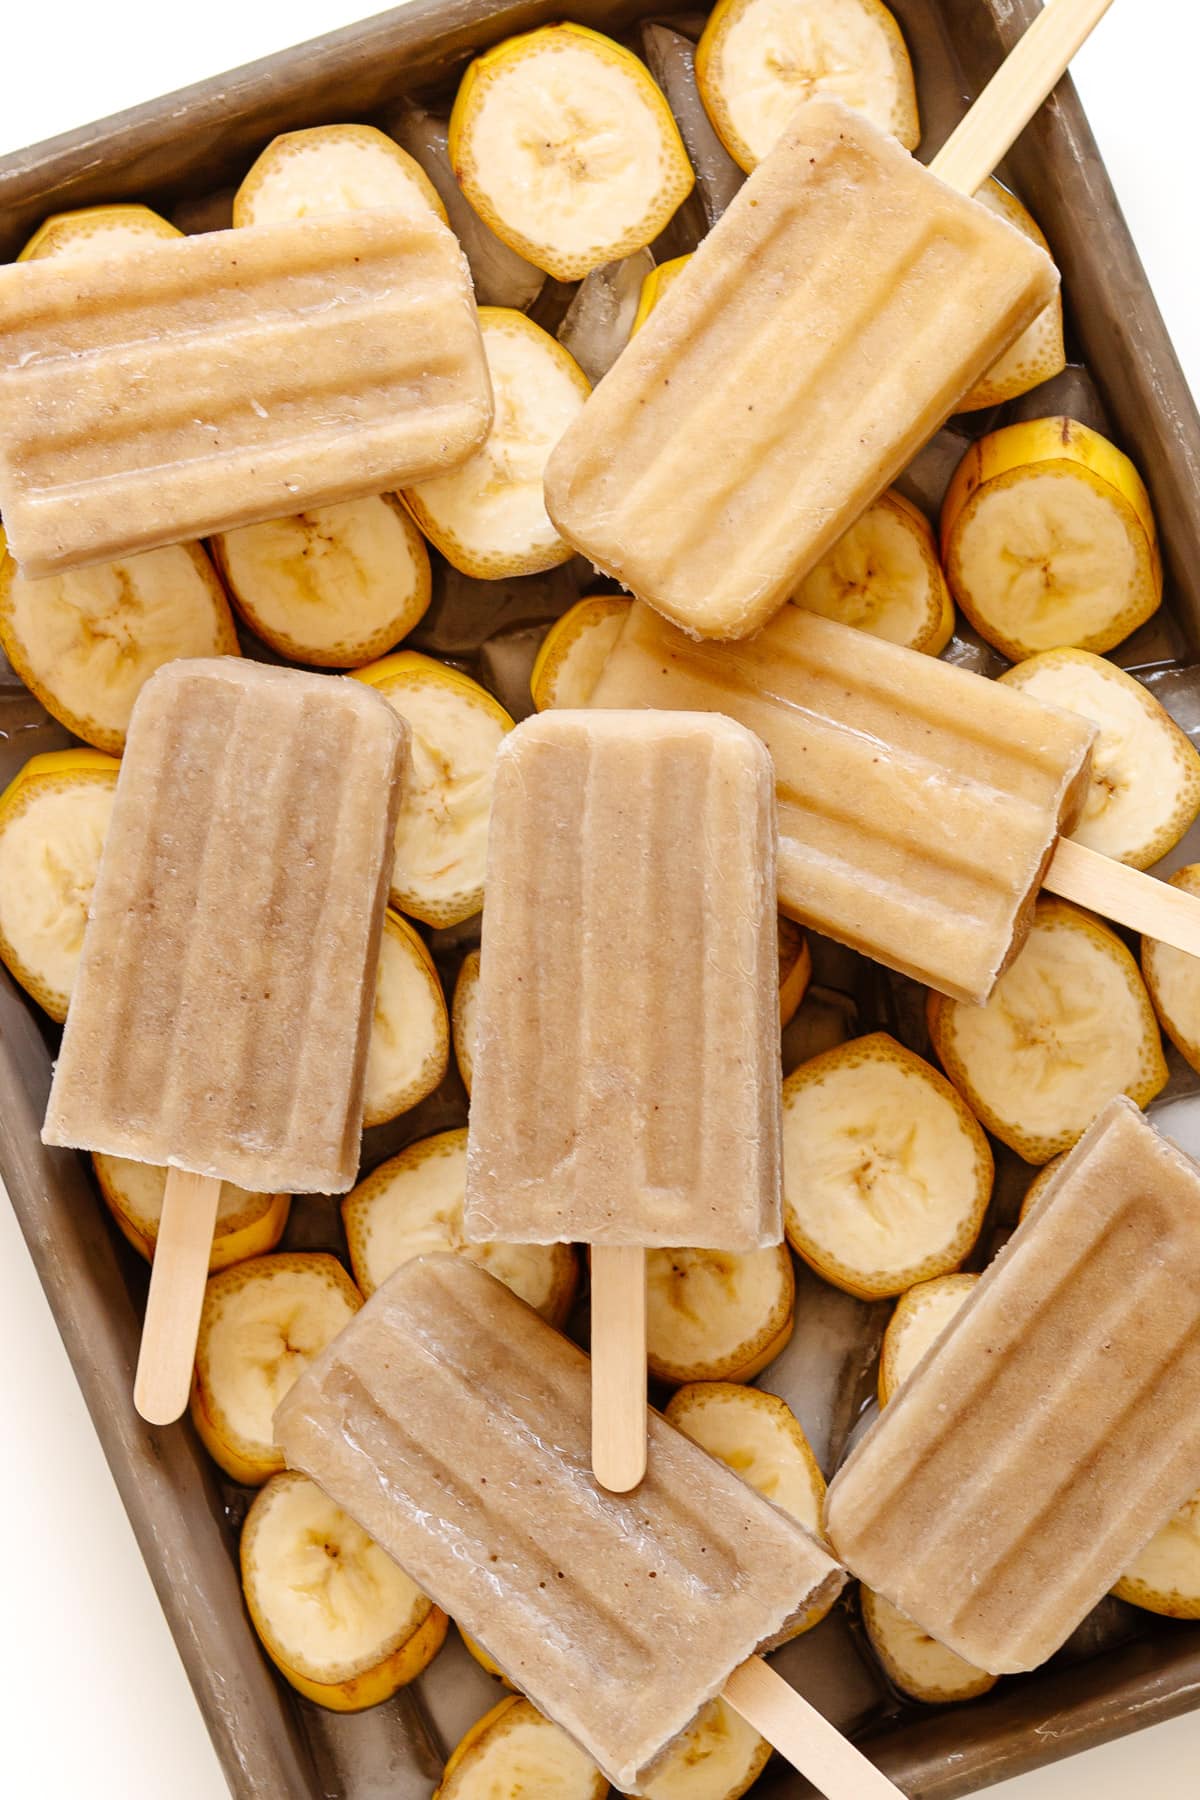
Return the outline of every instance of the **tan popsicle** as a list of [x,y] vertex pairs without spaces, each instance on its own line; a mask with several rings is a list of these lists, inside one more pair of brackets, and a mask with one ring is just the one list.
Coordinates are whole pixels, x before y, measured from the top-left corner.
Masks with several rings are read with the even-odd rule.
[[43,1139],[169,1168],[135,1391],[138,1410],[153,1423],[170,1423],[186,1405],[221,1180],[261,1192],[344,1192],[356,1176],[369,1026],[401,773],[407,761],[407,730],[381,698],[360,684],[231,658],[175,661],[151,677],[135,705],[43,1130]]
[[730,639],[752,634],[792,595],[806,573],[896,476],[978,379],[1053,297],[1058,275],[1043,251],[971,198],[1046,96],[1112,0],[1051,0],[927,171],[866,119],[828,98],[802,106],[561,439],[545,470],[547,507],[562,536],[604,571],[695,636]]

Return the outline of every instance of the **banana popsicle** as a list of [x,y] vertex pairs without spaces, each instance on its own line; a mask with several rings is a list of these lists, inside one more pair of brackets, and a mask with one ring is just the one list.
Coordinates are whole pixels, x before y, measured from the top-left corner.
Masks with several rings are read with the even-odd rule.
[[1037,893],[1060,835],[1073,829],[1086,798],[1094,726],[1082,718],[964,670],[788,605],[754,639],[728,644],[697,643],[644,604],[635,603],[590,699],[593,707],[711,710],[732,717],[761,737],[774,759],[779,817],[778,888],[780,909],[801,922],[955,998],[982,1002],[1024,941]]
[[932,1636],[979,1668],[997,1674],[1033,1669],[1054,1652],[1200,1481],[1200,1168],[1155,1133],[1133,1104],[1122,1097],[1109,1103],[1047,1185],[1036,1207],[846,1463],[827,1493],[826,1525],[836,1551],[852,1571]]
[[348,213],[194,236],[145,240],[135,257],[106,251],[19,263],[0,269],[0,498],[9,550],[31,578],[407,485],[464,462],[491,427],[492,399],[467,264],[453,235],[439,219],[397,211]]
[[1053,297],[1059,277],[1049,257],[1002,219],[926,171],[893,139],[833,98],[803,105],[562,437],[545,470],[546,505],[559,533],[601,569],[695,636],[731,639],[751,634],[779,608],[809,570],[932,436],[971,386]]
[[[497,1280],[461,1256],[435,1255],[405,1264],[299,1378],[275,1413],[274,1434],[290,1465],[311,1477],[479,1643],[516,1686],[581,1745],[619,1792],[638,1792],[651,1766],[746,1658],[781,1639],[815,1604],[828,1602],[843,1585],[842,1571],[800,1526],[654,1413],[649,1474],[636,1494],[624,1499],[599,1489],[589,1470],[588,1359]],[[838,1791],[861,1797],[877,1791],[861,1781]]]
[[518,726],[498,753],[490,832],[467,1167],[465,1228],[470,1239],[637,1247],[685,1245],[742,1252],[781,1241],[780,1090],[774,812],[770,758],[750,730],[715,713],[548,711]]
[[168,663],[148,681],[135,704],[43,1132],[44,1140],[185,1170],[261,1192],[344,1191],[356,1175],[367,1043],[407,730],[381,698],[363,684],[226,657]]

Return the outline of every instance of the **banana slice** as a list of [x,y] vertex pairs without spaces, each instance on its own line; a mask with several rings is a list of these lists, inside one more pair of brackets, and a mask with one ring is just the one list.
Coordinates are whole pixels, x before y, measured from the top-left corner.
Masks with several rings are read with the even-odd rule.
[[495,399],[494,421],[485,442],[462,466],[404,491],[403,499],[420,528],[457,570],[476,579],[498,579],[544,571],[568,561],[574,552],[552,526],[544,503],[543,474],[549,455],[590,394],[588,379],[563,346],[519,311],[501,308],[481,308],[478,315]]
[[994,1162],[984,1132],[952,1086],[932,1067],[882,1031],[846,1043],[800,1066],[784,1082],[784,1211],[787,1236],[794,1249],[827,1281],[866,1300],[892,1295],[957,1268],[976,1242],[991,1192]]
[[285,1471],[273,1477],[254,1499],[246,1518],[240,1542],[241,1578],[248,1611],[265,1650],[288,1682],[309,1700],[340,1712],[359,1711],[388,1699],[427,1667],[443,1643],[449,1620],[371,1538],[303,1474]]
[[325,125],[276,136],[256,160],[233,199],[233,223],[235,227],[288,221],[315,215],[362,209],[397,209],[422,217],[432,210],[445,224],[448,220],[442,201],[421,166],[393,140],[373,127],[359,124]]
[[560,281],[578,280],[601,264],[624,258],[656,238],[694,186],[694,172],[665,98],[640,60],[611,39],[577,24],[547,26],[503,41],[471,63],[458,90],[450,120],[450,152],[456,175],[473,207],[497,235],[529,261]]
[[[956,407],[959,412],[978,410],[1011,400],[1057,375],[1066,367],[1061,290]],[[976,199],[1050,254],[1050,247],[1039,226],[1017,198],[997,181],[991,178],[976,192]]]
[[657,1763],[655,1772],[643,1785],[644,1800],[740,1800],[762,1772],[771,1754],[771,1746],[720,1697],[708,1703],[688,1728]]
[[[288,1220],[291,1202],[290,1195],[250,1192],[225,1182],[221,1184],[216,1226],[209,1264],[210,1274],[273,1250],[280,1240]],[[101,1193],[125,1239],[148,1261],[152,1261],[161,1218],[167,1169],[96,1152],[91,1156]]]
[[589,1758],[562,1730],[538,1712],[528,1700],[514,1694],[498,1703],[465,1734],[448,1759],[433,1800],[532,1800],[604,1800],[609,1785]]
[[800,927],[780,914],[778,921],[778,939],[781,1029],[786,1028],[795,1015],[807,991],[812,976],[812,959],[806,937]]
[[277,1253],[237,1264],[209,1278],[202,1312],[190,1409],[195,1429],[215,1461],[235,1482],[257,1487],[284,1468],[284,1460],[273,1441],[272,1420],[275,1409],[308,1363],[333,1339],[362,1305],[362,1297],[336,1258],[322,1253]]
[[[725,1382],[689,1383],[673,1396],[664,1413],[669,1421],[819,1538],[823,1538],[826,1483],[799,1422],[783,1399],[763,1390]],[[833,1600],[815,1607],[790,1634],[795,1637],[810,1629],[828,1614]]]
[[364,1088],[364,1126],[380,1125],[413,1108],[440,1084],[449,1062],[450,1026],[438,973],[423,941],[408,922],[389,908],[385,914]]
[[437,928],[458,924],[481,909],[495,753],[514,721],[484,688],[460,672],[417,652],[400,652],[354,672],[353,677],[377,688],[410,726],[412,764],[397,826],[391,901],[395,908]]
[[1041,1167],[1034,1176],[1027,1189],[1023,1198],[1017,1223],[1023,1223],[1030,1215],[1042,1197],[1047,1187],[1068,1153],[1063,1152]]
[[459,1627],[459,1634],[464,1646],[472,1657],[486,1673],[503,1684],[509,1691],[516,1692],[512,1684],[478,1642],[472,1638]]
[[176,237],[184,235],[178,228],[149,208],[139,204],[114,204],[87,208],[50,215],[35,232],[18,254],[17,261],[102,249],[106,254],[124,249],[135,251],[150,237]]
[[1108,1100],[1123,1092],[1143,1107],[1164,1087],[1168,1073],[1151,1002],[1132,956],[1116,934],[1089,914],[1060,900],[1041,898],[1027,941],[983,1006],[968,1005],[930,993],[928,1005],[929,1032],[946,1073],[987,1129],[1029,1163],[1040,1164],[1072,1146]]
[[1073,837],[1085,845],[1139,869],[1147,869],[1174,847],[1200,812],[1200,755],[1163,707],[1138,680],[1110,662],[1087,651],[1064,649],[1040,653],[1008,671],[998,679],[1093,721],[1100,730],[1093,752],[1088,799]]
[[893,1684],[909,1697],[928,1704],[943,1704],[977,1698],[994,1688],[997,1678],[978,1669],[928,1635],[880,1595],[863,1586],[861,1590],[863,1621],[876,1655]]
[[477,1003],[480,956],[479,950],[472,950],[463,959],[455,985],[452,1004],[452,1032],[456,1062],[465,1088],[469,1097],[472,1084],[475,1036],[477,1027]]
[[1101,653],[1112,649],[1154,613],[1162,600],[1163,576],[1156,526],[1148,494],[1132,461],[1098,433],[1074,420],[1058,417],[1012,425],[976,441],[959,464],[943,502],[941,521],[942,559],[953,597],[981,636],[1014,663],[1041,651],[1069,646]]
[[809,573],[792,598],[794,604],[901,645],[933,655],[941,654],[954,630],[954,611],[938,558],[934,534],[924,515],[898,492],[891,489],[877,499]]
[[571,1245],[468,1244],[463,1229],[467,1131],[457,1128],[415,1142],[374,1170],[341,1203],[354,1276],[363,1295],[369,1297],[395,1270],[414,1257],[450,1250],[463,1254],[502,1281],[551,1323],[561,1326],[570,1308],[578,1278],[576,1255]]
[[194,543],[153,550],[128,559],[34,580],[24,577],[4,547],[0,567],[0,642],[16,672],[48,711],[78,737],[116,756],[122,752],[131,710],[141,688],[158,667],[174,658],[240,654],[232,618],[222,586],[203,549]]
[[955,1273],[917,1284],[899,1298],[883,1338],[878,1378],[878,1398],[881,1406],[886,1406],[902,1383],[940,1335],[972,1291],[979,1278],[976,1274]]
[[694,1381],[749,1382],[783,1350],[794,1329],[795,1278],[786,1245],[740,1254],[698,1249],[652,1249],[647,1252],[647,1351],[649,1371],[657,1379],[677,1386]]
[[552,625],[541,645],[531,673],[531,695],[537,711],[558,707],[581,708],[587,705],[609,654],[620,635],[632,602],[622,596],[592,595],[577,602]]
[[252,629],[281,656],[320,667],[351,668],[370,662],[400,641],[423,617],[431,598],[431,571],[425,542],[397,498],[385,495],[325,507],[217,535],[211,542],[217,562],[236,605]]
[[1118,1598],[1158,1614],[1183,1619],[1200,1619],[1200,1492],[1190,1498],[1140,1553],[1113,1591]]
[[[1141,955],[1143,972],[1155,1011],[1172,1042],[1193,1069],[1200,1070],[1200,959],[1148,938],[1143,938]],[[1192,864],[1178,870],[1171,878],[1171,885],[1200,896],[1200,864]],[[4,814],[4,803],[0,799],[0,830]],[[3,910],[0,906],[0,932],[3,928]],[[5,841],[0,837],[0,855]]]
[[65,1021],[101,853],[112,810],[119,762],[93,750],[65,750],[36,756],[23,767],[0,797],[0,957],[11,974],[52,1018]]
[[653,310],[681,273],[690,260],[690,253],[659,264],[647,274],[642,284],[638,305],[633,321],[630,334],[631,338],[640,330]]
[[750,172],[774,146],[793,112],[815,94],[830,94],[866,116],[912,151],[921,139],[913,71],[899,25],[881,0],[719,0],[705,28],[696,53],[696,76],[702,100],[726,149],[743,170]]

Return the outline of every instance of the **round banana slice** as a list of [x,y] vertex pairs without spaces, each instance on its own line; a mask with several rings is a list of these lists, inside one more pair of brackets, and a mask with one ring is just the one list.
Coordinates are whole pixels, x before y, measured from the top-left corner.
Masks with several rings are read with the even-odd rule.
[[538,712],[556,707],[586,708],[608,656],[620,635],[632,603],[627,597],[594,594],[577,602],[550,627],[535,660],[530,680],[531,696]]
[[1168,1075],[1153,1009],[1133,958],[1117,934],[1086,912],[1056,899],[1040,898],[1028,940],[981,1007],[929,994],[929,1032],[946,1073],[988,1130],[1028,1162],[1040,1165],[1073,1145],[1107,1101],[1123,1092],[1143,1108],[1164,1086]]
[[604,1800],[609,1785],[586,1754],[557,1726],[543,1716],[524,1698],[515,1694],[499,1702],[463,1736],[448,1760],[432,1800],[519,1800],[522,1795],[539,1800]]
[[[1143,937],[1141,951],[1142,968],[1156,1014],[1171,1040],[1192,1068],[1200,1071],[1200,959],[1155,940]],[[1171,885],[1191,894],[1200,895],[1200,864],[1192,864],[1178,870],[1170,879]],[[3,801],[0,801],[0,831],[4,814]],[[0,836],[0,859],[6,845]],[[0,906],[0,932],[3,928],[3,910]]]
[[1200,1492],[1192,1496],[1143,1549],[1113,1590],[1117,1597],[1154,1613],[1181,1619],[1200,1619],[1200,1496]]
[[954,627],[954,611],[939,561],[934,533],[924,515],[897,491],[890,490],[877,499],[809,573],[791,599],[798,606],[904,646],[937,656],[949,641]]
[[741,1800],[762,1772],[771,1754],[771,1746],[720,1696],[706,1705],[687,1729],[655,1765],[655,1772],[640,1789],[646,1800]]
[[493,1660],[476,1640],[471,1637],[459,1627],[459,1635],[465,1647],[473,1658],[486,1673],[503,1684],[509,1691],[516,1692],[512,1684]]
[[1062,649],[1040,653],[1009,670],[998,679],[1093,721],[1100,731],[1093,752],[1088,794],[1080,823],[1072,834],[1076,841],[1136,868],[1147,869],[1174,847],[1200,812],[1200,754],[1162,706],[1139,681],[1111,662],[1086,651]]
[[1026,1191],[1021,1204],[1018,1223],[1023,1223],[1032,1213],[1058,1169],[1065,1160],[1067,1152],[1063,1152],[1041,1167],[1034,1176]]
[[[799,1422],[782,1398],[763,1390],[726,1382],[689,1383],[673,1396],[665,1411],[668,1420],[819,1538],[823,1537],[826,1483]],[[833,1604],[833,1599],[812,1609],[790,1634],[794,1638],[824,1619]]]
[[453,1042],[456,1061],[465,1088],[469,1097],[472,1084],[475,1038],[477,1026],[477,1000],[480,960],[480,950],[472,950],[465,956],[456,979],[451,1009]]
[[133,705],[143,685],[161,665],[176,658],[240,654],[233,621],[223,588],[202,547],[193,543],[153,550],[128,559],[32,580],[23,575],[5,549],[0,565],[0,642],[14,669],[47,710],[77,736],[100,749],[120,756]]
[[696,1381],[748,1382],[778,1356],[790,1339],[794,1325],[795,1278],[786,1245],[740,1254],[701,1249],[652,1249],[647,1252],[647,1352],[649,1371],[657,1379],[677,1386]]
[[420,528],[457,570],[476,579],[498,579],[544,571],[568,561],[575,552],[556,532],[544,506],[543,473],[550,454],[591,393],[587,377],[560,343],[519,311],[501,308],[481,308],[478,315],[495,401],[494,421],[485,442],[463,465],[404,491],[404,500]]
[[865,1587],[860,1589],[864,1625],[879,1661],[895,1686],[913,1699],[929,1704],[943,1704],[977,1698],[994,1688],[997,1678],[973,1666],[924,1632],[880,1595]]
[[[101,1193],[124,1237],[145,1260],[152,1262],[161,1218],[167,1173],[165,1168],[96,1152],[91,1156]],[[209,1263],[210,1274],[273,1250],[280,1240],[288,1220],[291,1202],[289,1195],[249,1192],[227,1182],[221,1183],[216,1225]]]
[[439,1085],[448,1067],[450,1043],[449,1019],[438,974],[424,942],[409,923],[389,908],[385,914],[364,1088],[364,1126],[380,1125],[413,1108]]
[[51,1017],[61,1023],[66,1017],[102,848],[111,815],[119,767],[117,760],[92,750],[65,750],[36,756],[23,767],[0,797],[0,956],[10,973]]
[[580,25],[560,23],[504,40],[471,63],[459,87],[450,121],[450,155],[461,186],[484,222],[510,247],[560,281],[578,280],[600,264],[618,260],[653,242],[693,188],[694,172],[664,95],[638,58],[609,38]]
[[983,638],[1015,663],[1044,650],[1069,647],[1102,653],[1115,647],[1155,612],[1162,599],[1163,575],[1155,522],[1147,492],[1133,463],[1105,438],[1075,420],[1057,417],[1012,425],[976,441],[959,464],[944,499],[941,518],[942,560],[954,599]]
[[216,560],[237,608],[260,638],[284,657],[320,667],[351,668],[370,662],[399,642],[423,617],[431,598],[431,571],[425,542],[397,498],[384,495],[319,508],[217,535],[211,542]]
[[339,1333],[362,1305],[362,1297],[337,1259],[322,1253],[277,1253],[242,1262],[209,1278],[202,1311],[190,1407],[192,1420],[205,1447],[230,1478],[246,1486],[259,1486],[284,1468],[284,1460],[273,1440],[272,1419],[276,1408],[308,1363]]
[[696,76],[700,94],[713,125],[729,153],[744,171],[752,171],[774,146],[797,107],[817,94],[832,95],[862,113],[912,151],[921,139],[913,72],[904,40],[894,17],[881,0],[719,0],[707,23],[696,53]]
[[971,1293],[979,1278],[976,1274],[955,1273],[917,1284],[899,1298],[883,1338],[878,1378],[879,1405],[885,1406],[945,1328]]
[[[1060,291],[1018,338],[958,404],[957,411],[966,412],[1002,404],[1047,381],[1066,367],[1062,300]],[[979,189],[974,198],[1050,254],[1050,247],[1035,220],[1013,194],[992,178]]]
[[325,125],[276,136],[256,160],[233,199],[234,227],[283,222],[310,216],[362,209],[397,209],[425,217],[431,209],[445,224],[448,216],[435,188],[417,161],[380,130],[361,124]]
[[367,1297],[405,1262],[422,1255],[455,1250],[482,1266],[556,1326],[566,1319],[577,1283],[578,1265],[572,1245],[474,1244],[466,1241],[463,1225],[467,1130],[456,1128],[415,1142],[374,1170],[343,1200],[342,1211],[352,1266],[360,1290]]
[[780,915],[778,921],[778,934],[781,1029],[787,1027],[803,1000],[811,979],[812,959],[807,940],[802,930],[792,921]]
[[50,215],[35,232],[18,254],[17,261],[102,249],[106,254],[124,249],[136,251],[151,237],[169,238],[184,235],[178,228],[149,208],[140,204],[113,204],[87,208]]
[[800,1066],[785,1080],[783,1094],[784,1202],[786,1236],[795,1250],[826,1280],[850,1293],[868,1299],[900,1294],[917,1283],[956,1269],[976,1242],[991,1192],[994,1162],[984,1132],[957,1092],[937,1070],[882,1031],[845,1043]]
[[673,284],[690,260],[690,253],[656,265],[644,279],[630,333],[631,339],[642,326],[654,308]]
[[397,824],[391,903],[397,909],[435,927],[454,926],[481,909],[495,754],[514,722],[489,692],[469,677],[418,652],[400,652],[354,672],[353,677],[378,689],[410,727],[412,765]]
[[241,1578],[248,1611],[266,1652],[291,1686],[315,1703],[340,1712],[359,1711],[388,1699],[427,1667],[443,1643],[449,1622],[396,1563],[345,1513],[302,1473],[284,1472],[273,1477],[255,1498],[246,1517],[240,1544]]

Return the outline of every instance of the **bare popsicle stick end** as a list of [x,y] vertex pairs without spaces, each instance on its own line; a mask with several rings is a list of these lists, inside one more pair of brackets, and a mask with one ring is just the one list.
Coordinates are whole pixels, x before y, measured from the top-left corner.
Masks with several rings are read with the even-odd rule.
[[1200,956],[1200,898],[1066,838],[1060,840],[1042,883],[1051,892],[1155,940],[1191,955]]
[[592,1466],[598,1483],[613,1493],[627,1493],[637,1487],[645,1476],[647,1456],[646,1266],[643,1248],[594,1245],[591,1249],[591,1346]]
[[221,1185],[220,1179],[171,1167],[168,1174],[134,1388],[134,1402],[139,1415],[150,1424],[167,1425],[179,1419],[187,1407]]
[[760,1657],[752,1656],[736,1668],[725,1684],[722,1697],[829,1800],[906,1800],[901,1790]]

